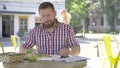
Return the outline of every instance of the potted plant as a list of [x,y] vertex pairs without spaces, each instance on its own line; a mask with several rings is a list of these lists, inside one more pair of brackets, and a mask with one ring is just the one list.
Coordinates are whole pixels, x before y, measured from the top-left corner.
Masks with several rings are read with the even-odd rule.
[[23,35],[24,37],[24,33],[27,31],[25,29],[21,28],[18,33],[18,36],[22,37]]

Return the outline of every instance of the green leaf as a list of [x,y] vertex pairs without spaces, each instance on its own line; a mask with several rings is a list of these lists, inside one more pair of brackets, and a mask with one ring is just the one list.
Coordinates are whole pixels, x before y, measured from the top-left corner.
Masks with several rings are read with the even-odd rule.
[[31,49],[29,49],[25,52],[28,54],[32,53],[34,51]]
[[31,62],[35,62],[37,59],[37,57],[35,56],[30,56],[32,57],[28,57],[28,61]]
[[37,54],[37,57],[42,57],[42,54]]

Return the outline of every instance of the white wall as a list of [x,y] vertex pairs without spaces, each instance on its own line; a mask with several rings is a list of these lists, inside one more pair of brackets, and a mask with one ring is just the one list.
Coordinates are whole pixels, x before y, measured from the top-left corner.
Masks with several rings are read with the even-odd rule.
[[0,38],[2,38],[2,15],[0,15]]
[[15,15],[14,18],[14,35],[17,35],[19,30],[19,19],[18,15]]
[[[35,15],[23,14],[17,14],[11,13],[13,14],[9,13],[7,14],[10,15],[14,15],[14,35],[17,35],[19,31],[19,16],[28,16],[28,30],[33,28],[35,25],[35,16],[39,16],[38,9],[39,6],[41,2],[46,1],[54,2],[53,3],[55,8],[57,12],[57,18],[60,19],[61,15],[61,10],[65,8],[65,0],[32,0],[35,2],[30,2],[27,0],[28,1],[22,0],[21,1],[20,3],[18,0],[3,0],[5,1],[0,1],[0,9],[3,10],[3,3],[5,5],[7,9],[5,10],[14,11],[22,11],[35,12],[36,14]],[[2,33],[2,19],[0,16],[0,33]]]
[[2,0],[5,1],[14,2],[18,2],[31,3],[39,3],[44,1],[55,2],[65,2],[65,0]]
[[28,18],[28,30],[29,30],[35,27],[35,16],[34,15],[30,15]]
[[[3,5],[5,5],[7,9],[5,10],[14,11],[22,11],[35,12],[36,14],[34,15],[39,16],[38,9],[39,6],[41,2],[45,1],[49,1],[53,3],[56,11],[57,11],[57,18],[60,18],[61,14],[60,13],[62,9],[65,9],[65,0],[59,0],[61,1],[57,0],[34,0],[37,2],[35,3],[34,3],[27,1],[29,3],[24,2],[26,1],[21,2],[23,1],[11,0],[10,1],[8,0],[4,1],[1,1],[0,4],[0,9],[3,10],[2,7],[3,9]],[[11,1],[13,2],[10,2]],[[14,1],[15,1],[15,2],[14,3]]]
[[0,9],[2,10],[4,4],[6,6],[6,10],[13,11],[24,11],[35,12],[34,8],[35,9],[38,7],[37,4],[33,3],[28,3],[14,2],[7,2],[1,1],[0,4]]
[[28,30],[33,28],[34,26],[35,28],[35,16],[33,15],[17,15],[17,13],[14,17],[14,35],[17,35],[19,31],[19,16],[28,16]]

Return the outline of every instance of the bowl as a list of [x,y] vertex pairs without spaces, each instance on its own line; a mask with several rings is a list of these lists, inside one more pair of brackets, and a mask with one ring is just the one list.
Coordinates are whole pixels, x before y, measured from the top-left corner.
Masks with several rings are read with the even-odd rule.
[[25,54],[23,53],[17,53],[13,52],[10,52],[6,53],[1,53],[0,56],[0,61],[6,63],[12,63],[19,62],[23,61],[23,60],[25,56]]

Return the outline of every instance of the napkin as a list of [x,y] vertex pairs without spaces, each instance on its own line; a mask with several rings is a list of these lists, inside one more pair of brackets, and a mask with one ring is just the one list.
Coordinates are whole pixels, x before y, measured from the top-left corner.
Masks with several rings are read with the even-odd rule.
[[37,58],[37,60],[52,60],[52,57],[39,57],[41,58]]

